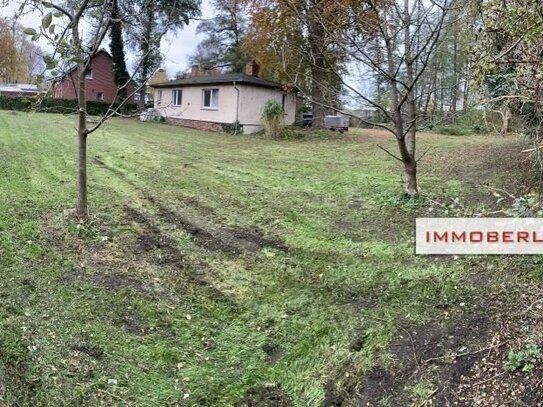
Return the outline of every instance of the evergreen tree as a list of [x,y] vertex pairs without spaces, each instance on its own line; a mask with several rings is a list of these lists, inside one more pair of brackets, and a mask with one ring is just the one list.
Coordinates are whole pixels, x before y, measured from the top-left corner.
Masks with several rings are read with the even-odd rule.
[[[137,77],[141,84],[141,94],[145,96],[147,89],[147,80],[160,65],[162,58],[160,51],[161,39],[165,33],[174,32],[188,24],[191,18],[200,15],[200,0],[136,0],[132,1],[123,1],[122,7],[130,10],[131,19],[128,33],[131,47],[138,52],[141,62],[137,68]],[[141,100],[142,107],[144,102],[144,96]]]
[[122,25],[122,17],[119,9],[118,0],[113,0],[112,5],[112,12],[110,34],[111,41],[110,43],[110,47],[113,63],[113,74],[115,83],[118,89],[118,99],[122,100],[126,98],[128,93],[127,83],[131,79],[126,67],[123,38],[122,33],[123,30]]

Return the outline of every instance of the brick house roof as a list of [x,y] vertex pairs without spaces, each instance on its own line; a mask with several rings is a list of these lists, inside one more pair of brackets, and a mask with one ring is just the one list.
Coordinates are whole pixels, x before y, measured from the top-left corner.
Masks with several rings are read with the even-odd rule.
[[[85,77],[86,97],[86,101],[100,101],[110,103],[115,101],[117,94],[117,86],[114,80],[112,56],[106,51],[101,48],[92,58],[88,71],[89,77]],[[78,79],[78,65],[73,65],[69,70],[59,77],[53,79],[53,98],[66,99],[77,99]],[[128,88],[129,93],[133,91],[134,85],[130,84]]]

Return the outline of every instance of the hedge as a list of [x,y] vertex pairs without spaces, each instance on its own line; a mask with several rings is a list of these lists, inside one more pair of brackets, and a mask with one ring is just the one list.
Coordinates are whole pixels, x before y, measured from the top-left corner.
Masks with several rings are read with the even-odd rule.
[[[77,112],[77,100],[73,99],[63,99],[45,98],[18,96],[19,97],[5,96],[0,95],[0,110],[6,110],[27,111],[34,110],[39,112],[58,113],[73,113]],[[95,101],[87,101],[87,113],[90,115],[105,115],[111,105],[105,102]],[[126,104],[126,108],[128,111],[137,110],[137,104]]]

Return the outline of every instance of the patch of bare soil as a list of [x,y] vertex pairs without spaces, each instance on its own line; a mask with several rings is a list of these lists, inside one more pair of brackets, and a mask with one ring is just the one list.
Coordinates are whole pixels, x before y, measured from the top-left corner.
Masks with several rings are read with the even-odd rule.
[[[390,349],[394,362],[390,365],[377,365],[372,369],[361,374],[352,363],[340,368],[326,385],[324,406],[379,406],[384,404],[394,406],[448,406],[483,406],[487,407],[510,406],[543,406],[543,366],[539,365],[530,373],[517,372],[512,373],[504,369],[504,362],[509,351],[521,349],[528,342],[542,346],[540,333],[543,329],[543,290],[539,287],[532,291],[506,297],[497,294],[490,299],[453,316],[445,312],[435,318],[438,322],[407,329],[400,329]],[[414,385],[425,382],[428,389],[427,398],[422,400],[413,391]],[[534,298],[541,299],[533,303]],[[527,306],[531,303],[539,306]]]
[[150,228],[147,232],[138,236],[135,251],[137,255],[145,254],[148,255],[153,263],[159,265],[172,265],[178,268],[184,268],[186,265],[185,260],[185,256],[176,249],[174,240],[164,235],[154,228]]
[[[284,251],[288,249],[281,241],[265,237],[259,229],[230,228],[216,222],[212,225],[205,225],[200,221],[205,217],[216,217],[213,210],[192,197],[185,197],[181,198],[183,205],[192,207],[198,214],[198,218],[192,218],[173,211],[163,205],[148,191],[142,191],[143,197],[157,209],[161,220],[184,230],[191,235],[196,244],[210,251],[220,251],[233,254],[239,254],[243,252],[255,252],[267,247]],[[137,187],[134,183],[127,179],[126,174],[116,168],[110,166],[98,157],[94,157],[93,162],[97,165],[111,172],[126,182]],[[138,221],[134,215],[133,220]]]
[[250,388],[242,399],[236,403],[235,407],[289,407],[291,404],[290,400],[287,394],[281,386],[276,384],[260,384],[262,385],[257,385]]
[[[529,342],[543,347],[540,334],[543,329],[543,310],[541,308],[531,310],[527,313],[521,312],[510,318],[503,318],[501,325],[493,331],[493,343],[504,344],[490,352],[483,352],[479,354],[471,368],[459,377],[441,392],[434,405],[442,405],[440,403],[448,403],[443,405],[468,406],[524,406],[528,407],[543,406],[543,368],[540,363],[536,365],[533,371],[529,372],[518,371],[513,373],[508,371],[504,368],[504,363],[510,350],[519,351]],[[529,304],[524,304],[524,312],[529,308]]]
[[[158,218],[163,222],[181,229],[190,235],[196,244],[208,250],[215,251],[220,251],[232,254],[239,254],[245,252],[257,252],[265,248],[272,248],[283,251],[288,251],[287,246],[280,241],[276,239],[265,237],[259,229],[231,228],[223,225],[221,221],[217,219],[212,209],[202,204],[194,198],[187,198],[183,199],[183,204],[191,207],[191,212],[196,212],[198,216],[192,216],[174,211],[160,203],[155,197],[148,192],[144,192],[145,199],[151,203],[158,211]],[[216,218],[212,225],[204,221],[205,217],[211,217]]]
[[[220,224],[212,226],[206,225],[201,221],[173,211],[154,200],[153,204],[158,210],[158,215],[162,221],[181,229],[190,234],[196,244],[210,251],[220,251],[233,254],[239,254],[243,252],[256,252],[268,247],[283,251],[288,249],[281,241],[265,237],[261,231],[257,229],[233,228],[226,227]],[[207,216],[211,214],[211,209],[207,207],[206,212]]]
[[76,345],[72,345],[70,348],[75,351],[83,353],[94,358],[100,358],[104,356],[105,354],[104,350],[97,346],[90,344],[80,344]]
[[100,243],[69,233],[66,226],[51,216],[43,217],[41,228],[41,238],[46,245],[72,258],[76,266],[60,278],[66,283],[84,282],[112,291],[128,289],[149,297],[172,295],[178,300],[180,295],[205,295],[228,304],[233,304],[232,299],[212,285],[209,280],[209,266],[201,261],[186,261],[185,255],[176,247],[176,242],[162,233],[145,215],[134,209],[126,207],[125,211],[128,218],[142,224],[145,233],[137,237],[135,245],[131,246],[126,240],[118,239]]
[[156,225],[156,220],[131,207],[124,207],[127,219],[140,224],[145,231],[137,237],[133,247],[133,251],[131,255],[135,255],[139,262],[147,262],[163,268],[171,269],[175,274],[175,279],[184,285],[191,285],[196,287],[200,290],[204,290],[211,297],[217,299],[221,299],[226,303],[232,303],[231,299],[227,298],[226,294],[215,288],[209,280],[210,275],[209,266],[206,262],[190,260],[181,251],[174,240],[163,233]]
[[267,363],[271,366],[275,365],[284,355],[284,350],[279,344],[272,342],[267,342],[262,346],[262,350],[266,353],[267,357]]
[[[386,401],[395,406],[408,406],[413,401],[409,392],[409,385],[413,385],[423,378],[438,383],[441,388],[447,388],[469,370],[476,360],[478,353],[457,357],[457,355],[480,349],[481,344],[486,343],[488,324],[486,317],[480,315],[469,318],[446,322],[442,324],[418,327],[410,330],[402,330],[391,347],[390,352],[395,361],[392,366],[376,366],[360,378],[352,366],[344,367],[337,377],[333,378],[325,387],[326,394],[324,406],[377,406]],[[346,376],[351,376],[346,385],[338,389],[335,383]]]
[[128,332],[134,335],[142,336],[156,334],[160,335],[164,337],[171,337],[175,336],[175,332],[169,327],[159,326],[151,326],[138,315],[133,312],[126,312],[113,321],[115,325],[122,326]]
[[72,272],[68,273],[63,276],[63,280],[67,283],[71,283],[79,281],[89,283],[93,285],[115,291],[118,291],[124,289],[131,289],[143,294],[153,294],[154,291],[152,287],[135,278],[127,275],[117,274],[109,274],[97,272],[95,273],[87,273],[81,270],[74,269]]
[[126,331],[132,334],[141,336],[149,334],[151,330],[149,324],[142,320],[139,316],[132,312],[126,312],[118,318],[115,322],[116,324],[125,327]]

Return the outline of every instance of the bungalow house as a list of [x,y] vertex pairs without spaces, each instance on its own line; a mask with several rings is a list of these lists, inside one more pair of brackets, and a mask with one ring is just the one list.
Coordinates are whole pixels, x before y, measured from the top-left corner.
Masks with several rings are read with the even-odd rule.
[[[93,57],[90,65],[85,74],[85,83],[86,97],[87,101],[100,101],[110,103],[114,102],[117,91],[117,87],[114,81],[112,56],[105,50],[99,50]],[[77,99],[78,81],[78,67],[74,66],[64,74],[58,77],[53,80],[53,97],[60,99]],[[132,86],[129,91],[133,90]]]
[[14,84],[4,83],[0,83],[0,96],[20,97],[21,96],[35,96],[39,94],[38,86],[34,84],[24,84],[18,83]]
[[258,67],[253,61],[246,66],[245,73],[221,73],[201,74],[194,66],[190,77],[151,85],[154,90],[153,98],[155,110],[169,122],[177,125],[211,131],[223,131],[224,126],[237,122],[242,126],[244,133],[253,133],[264,128],[261,117],[265,103],[269,100],[274,100],[281,104],[285,113],[284,123],[288,125],[293,124],[296,118],[296,110],[297,96],[295,91],[278,83],[258,78]]

